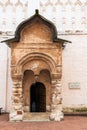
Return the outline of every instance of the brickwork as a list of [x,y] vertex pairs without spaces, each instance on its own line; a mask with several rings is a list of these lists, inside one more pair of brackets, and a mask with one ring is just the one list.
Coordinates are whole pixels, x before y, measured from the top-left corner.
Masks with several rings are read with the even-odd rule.
[[87,130],[87,117],[85,116],[82,117],[80,116],[75,117],[77,116],[65,116],[65,119],[63,121],[59,122],[45,122],[47,121],[43,122],[44,121],[36,122],[9,122],[8,119],[8,115],[0,115],[0,130],[30,130],[28,129],[33,130],[43,130],[44,127],[44,130],[58,130],[56,129],[65,130],[74,130],[72,129],[77,130]]

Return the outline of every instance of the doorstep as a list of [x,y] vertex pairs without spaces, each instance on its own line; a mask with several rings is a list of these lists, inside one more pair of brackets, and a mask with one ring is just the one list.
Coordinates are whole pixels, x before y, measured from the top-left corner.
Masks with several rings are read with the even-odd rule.
[[34,113],[29,112],[25,112],[27,113],[24,113],[24,116],[23,121],[27,122],[28,121],[50,121],[49,117],[50,115],[50,113],[48,112],[43,113],[45,112],[39,112],[41,113],[35,112],[36,113],[32,112]]

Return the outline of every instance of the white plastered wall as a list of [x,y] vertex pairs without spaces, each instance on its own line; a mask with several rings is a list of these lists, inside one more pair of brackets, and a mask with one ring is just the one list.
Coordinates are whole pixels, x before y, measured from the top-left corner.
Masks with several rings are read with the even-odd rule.
[[0,107],[2,107],[5,111],[6,107],[6,103],[5,105],[6,99],[6,82],[7,68],[7,46],[5,44],[1,44],[3,45],[0,45]]
[[[62,79],[62,91],[63,103],[63,107],[87,107],[87,35],[65,35],[61,36],[61,37],[69,40],[73,42],[70,44],[68,43],[63,51],[63,62]],[[70,88],[69,83],[71,83],[73,85],[72,88]],[[74,86],[76,85],[77,82],[78,84],[78,86]]]
[[[11,102],[12,90],[12,82],[10,72],[10,58],[11,60],[10,55],[10,50],[6,44],[4,43],[0,43],[0,107],[1,107],[3,112],[9,112],[11,106]],[[1,38],[0,40],[2,41],[4,39]]]

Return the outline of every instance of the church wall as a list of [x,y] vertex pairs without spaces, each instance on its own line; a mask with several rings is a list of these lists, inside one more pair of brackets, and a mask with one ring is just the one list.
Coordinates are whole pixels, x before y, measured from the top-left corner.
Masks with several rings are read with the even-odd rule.
[[7,84],[6,86],[7,80],[7,46],[4,44],[3,43],[0,47],[0,107],[4,108],[4,111],[6,109],[6,105],[7,101],[6,97],[7,95],[6,94],[6,90]]
[[[5,43],[4,43],[0,45],[0,107],[2,107],[2,111],[4,112],[8,112],[10,110],[11,106],[11,102],[12,88],[12,83],[10,71],[10,50]],[[3,39],[1,38],[0,38],[1,41]]]
[[11,60],[10,59],[11,55],[11,51],[9,47],[8,49],[8,73],[7,80],[8,78],[7,83],[7,88],[8,86],[7,93],[7,110],[5,111],[9,112],[11,108],[11,102],[12,100],[11,101],[12,95],[12,89],[13,85],[11,77],[11,67],[10,69],[11,63],[10,64]]
[[62,89],[63,103],[63,107],[87,107],[87,35],[66,35],[62,36],[62,37],[72,41],[72,43],[71,44],[67,44],[64,50],[63,51],[63,60],[62,58],[63,62],[62,79]]

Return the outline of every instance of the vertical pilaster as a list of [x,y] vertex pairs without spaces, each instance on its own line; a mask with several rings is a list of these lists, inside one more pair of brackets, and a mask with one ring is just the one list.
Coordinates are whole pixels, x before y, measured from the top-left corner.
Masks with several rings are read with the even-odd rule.
[[[51,105],[51,109],[50,120],[59,121],[63,119],[62,106],[62,102],[61,89],[61,81],[56,78],[53,78],[52,81],[52,97],[51,102],[52,100]],[[54,77],[55,77],[55,76],[54,75]]]
[[10,121],[22,121],[23,119],[23,97],[22,90],[23,92],[22,87],[22,81],[21,77],[23,76],[20,76],[20,77],[16,75],[17,76],[15,81],[15,78],[13,78],[13,90],[12,103],[12,108],[10,114]]

